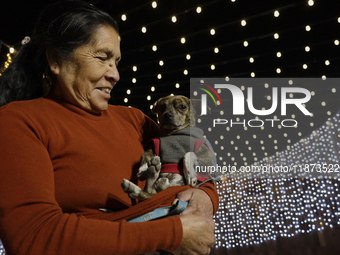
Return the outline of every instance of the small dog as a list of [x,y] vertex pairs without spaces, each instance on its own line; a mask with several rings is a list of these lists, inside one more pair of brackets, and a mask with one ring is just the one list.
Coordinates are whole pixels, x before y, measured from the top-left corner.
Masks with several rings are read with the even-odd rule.
[[193,187],[201,180],[208,179],[198,175],[195,170],[195,166],[214,166],[214,157],[207,144],[204,142],[203,131],[195,126],[196,120],[196,116],[195,105],[197,105],[199,100],[191,100],[184,96],[177,95],[175,96],[168,96],[161,98],[153,105],[152,112],[157,114],[158,122],[161,128],[166,134],[165,136],[151,140],[148,144],[148,148],[142,157],[138,174],[139,180],[147,180],[144,191],[140,189],[137,185],[125,179],[122,184],[122,188],[131,198],[135,198],[142,201],[165,189],[175,186],[189,185]]

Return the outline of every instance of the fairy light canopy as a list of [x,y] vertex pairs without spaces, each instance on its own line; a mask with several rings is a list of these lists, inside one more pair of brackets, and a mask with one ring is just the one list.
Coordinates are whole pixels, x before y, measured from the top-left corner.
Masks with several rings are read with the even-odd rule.
[[[89,2],[108,12],[117,20],[120,28],[122,59],[118,67],[121,79],[112,92],[114,97],[111,103],[135,107],[154,117],[150,110],[154,102],[160,97],[171,94],[182,94],[190,97],[190,77],[221,77],[226,80],[234,78],[257,78],[310,77],[324,79],[340,76],[340,36],[338,32],[340,27],[340,2],[318,0],[256,1],[252,0],[154,1],[97,0]],[[322,230],[325,225],[332,226],[339,223],[340,209],[339,184],[333,180],[281,179],[249,180],[240,175],[231,180],[227,180],[218,186],[221,197],[221,206],[216,218],[217,225],[216,230],[217,246],[228,248],[245,245],[254,245],[281,235],[290,237],[296,234]],[[309,160],[314,149],[321,153],[327,151],[339,157],[339,109],[340,87],[311,86],[312,101],[306,105],[312,114],[297,128],[286,133],[282,128],[252,130],[248,128],[229,129],[225,127],[219,139],[211,141],[215,149],[219,162],[236,166],[280,162],[281,157],[294,155]],[[24,3],[14,0],[1,3],[0,16],[2,27],[0,37],[0,70],[6,69],[14,57],[24,36],[30,35],[39,12],[48,2],[33,0]],[[256,107],[267,109],[271,106],[272,95],[272,84],[263,84],[254,91],[255,98],[261,104]],[[222,108],[220,112],[221,117],[231,116],[229,109]],[[289,119],[299,119],[298,113],[291,113]],[[319,147],[319,137],[325,140]],[[227,97],[224,92],[219,92],[221,96]],[[247,87],[240,87],[243,92]]]
[[[110,13],[120,25],[122,60],[119,65],[121,80],[114,89],[111,103],[137,107],[153,118],[151,111],[152,104],[160,97],[173,93],[191,96],[189,86],[190,77],[250,77],[254,78],[265,77],[312,77],[325,79],[339,76],[339,39],[340,16],[338,12],[340,6],[339,2],[313,1],[263,1],[259,3],[249,0],[221,1],[217,0],[196,2],[180,1],[171,2],[163,1],[118,1],[99,0],[90,2]],[[297,132],[282,132],[282,129],[273,130],[263,129],[253,132],[249,130],[228,130],[228,138],[230,142],[228,161],[233,161],[236,165],[249,164],[286,148],[299,140],[324,123],[325,119],[335,114],[338,108],[339,88],[312,87],[313,102],[308,105],[312,115]],[[24,36],[29,35],[37,15],[44,6],[37,7],[33,0],[32,7],[21,5],[17,11],[27,22],[21,23],[11,15],[3,15],[6,32],[1,39],[8,44],[2,43],[1,58],[1,69],[6,68],[12,60],[20,42]],[[263,97],[260,107],[270,107],[272,86],[256,88],[255,95],[258,101]],[[5,3],[8,11],[13,6]],[[226,109],[223,116],[231,115]],[[292,115],[293,120],[299,116]]]

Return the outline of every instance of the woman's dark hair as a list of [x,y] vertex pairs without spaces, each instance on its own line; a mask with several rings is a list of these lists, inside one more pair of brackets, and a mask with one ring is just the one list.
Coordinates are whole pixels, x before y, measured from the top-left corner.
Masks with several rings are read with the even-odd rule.
[[35,27],[29,43],[22,46],[18,54],[10,65],[3,74],[0,83],[0,106],[13,101],[33,99],[43,96],[44,92],[43,87],[44,81],[44,77],[51,77],[46,54],[47,49],[54,50],[59,59],[69,60],[73,52],[80,46],[89,43],[94,32],[100,25],[108,25],[114,28],[118,32],[118,26],[111,16],[90,4],[84,2],[73,0],[75,1],[63,1],[55,3],[49,6],[42,11]]

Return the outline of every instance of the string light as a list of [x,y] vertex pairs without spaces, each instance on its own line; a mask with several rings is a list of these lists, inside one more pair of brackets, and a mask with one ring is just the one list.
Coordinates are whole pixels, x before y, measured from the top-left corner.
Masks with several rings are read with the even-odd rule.
[[183,36],[180,41],[183,45],[186,41],[186,40]]
[[146,27],[142,27],[141,29],[142,33],[146,33],[147,31]]
[[280,13],[277,9],[275,12],[274,10],[274,17],[279,17]]
[[158,2],[154,1],[152,3],[152,8],[157,8],[157,3]]
[[201,7],[197,7],[196,10],[197,13],[201,13],[202,9]]
[[178,22],[177,21],[177,17],[176,16],[172,16],[171,21],[174,23]]
[[241,26],[246,26],[247,22],[244,20],[241,21]]
[[121,16],[121,20],[124,21],[128,20],[127,19],[127,18],[126,14],[122,14]]
[[[220,208],[214,217],[215,225],[216,247],[232,248],[260,244],[265,241],[276,240],[279,236],[286,237],[292,237],[300,234],[313,232],[314,230],[321,231],[327,226],[332,227],[339,224],[340,209],[339,192],[339,181],[335,179],[309,177],[304,174],[288,173],[279,178],[269,173],[265,174],[248,173],[240,171],[222,175],[223,182],[215,184],[220,197]],[[305,163],[314,163],[318,154],[322,164],[337,163],[337,158],[323,157],[327,151],[336,151],[336,144],[332,143],[327,144],[327,149],[323,150],[322,141],[333,137],[340,124],[340,115],[339,113],[332,119],[328,120],[326,124],[314,132],[308,137],[291,146],[287,150],[278,152],[273,156],[267,157],[248,167],[268,166],[293,166],[299,164],[300,160]],[[231,162],[236,159],[232,157]]]

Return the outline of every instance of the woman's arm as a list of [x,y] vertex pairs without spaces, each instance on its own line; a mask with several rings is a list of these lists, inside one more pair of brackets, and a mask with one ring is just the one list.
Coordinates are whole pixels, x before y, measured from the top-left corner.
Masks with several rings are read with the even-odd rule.
[[[62,254],[131,254],[150,253],[158,249],[173,251],[178,248],[182,240],[182,225],[179,217],[173,217],[151,222],[142,223],[112,222],[104,220],[90,219],[71,213],[64,213],[55,198],[54,171],[48,151],[41,141],[41,135],[30,117],[18,111],[7,110],[7,106],[0,109],[0,231],[0,238],[3,242],[8,254],[33,254],[37,255]],[[73,196],[78,194],[69,194]]]

